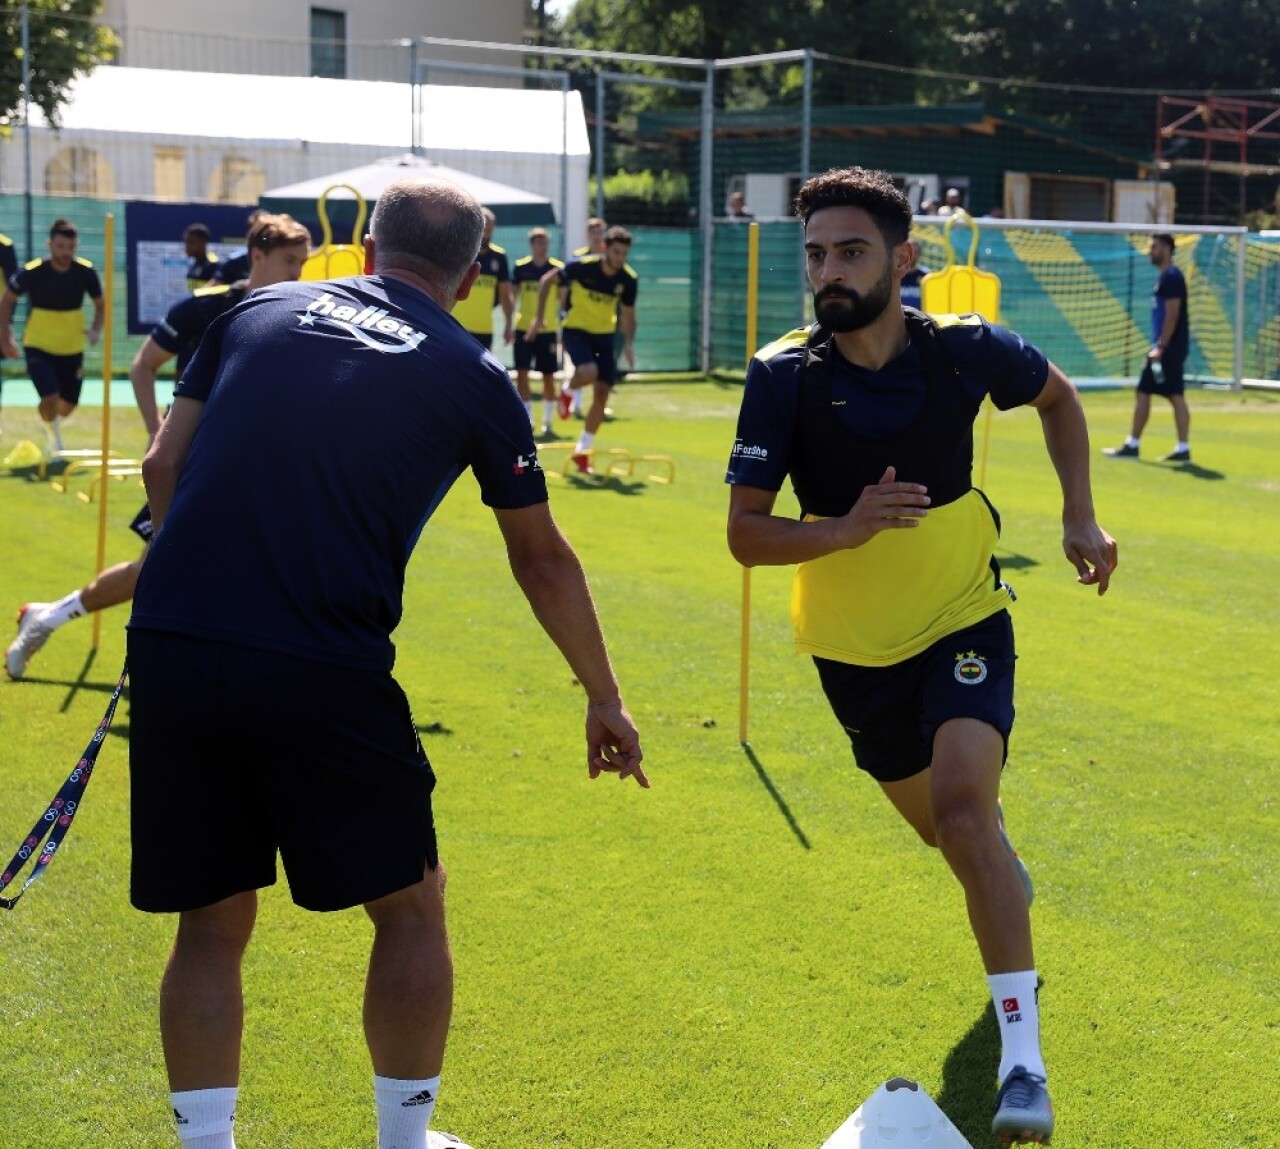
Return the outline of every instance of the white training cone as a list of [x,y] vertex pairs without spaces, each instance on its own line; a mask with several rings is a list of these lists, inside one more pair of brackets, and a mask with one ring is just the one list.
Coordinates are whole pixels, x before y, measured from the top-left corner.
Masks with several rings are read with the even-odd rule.
[[823,1149],[973,1149],[924,1089],[914,1080],[898,1077],[883,1083],[824,1143]]

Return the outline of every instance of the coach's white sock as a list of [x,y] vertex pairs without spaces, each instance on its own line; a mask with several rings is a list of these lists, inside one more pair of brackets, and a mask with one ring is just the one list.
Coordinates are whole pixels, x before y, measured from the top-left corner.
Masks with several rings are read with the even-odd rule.
[[543,414],[543,426],[548,429],[552,426],[556,408],[555,400],[548,400],[544,399],[542,404]]
[[233,1127],[238,1088],[230,1087],[197,1090],[171,1093],[171,1100],[177,1131],[184,1149],[235,1149]]
[[576,453],[583,453],[590,449],[594,441],[594,433],[583,431],[580,436],[576,449]]
[[1175,447],[1175,452],[1189,452],[1190,448],[1189,442],[1187,441],[1178,440]]
[[1019,1064],[1036,1075],[1047,1076],[1040,1047],[1038,1008],[1036,990],[1038,978],[1035,970],[987,975],[987,979],[992,996],[1001,1036],[1002,1052],[997,1078],[1002,1084],[1010,1071]]
[[1125,446],[1132,448],[1138,448],[1140,445],[1140,439],[1129,434],[1126,439]]
[[83,616],[87,613],[81,601],[81,592],[77,590],[52,604],[47,608],[41,621],[52,630],[56,630],[68,622]]
[[525,400],[526,412],[528,416],[531,426],[533,422],[533,400]]
[[428,1128],[438,1094],[440,1077],[422,1080],[409,1080],[388,1078],[374,1075],[374,1084],[378,1129],[378,1149],[425,1149]]

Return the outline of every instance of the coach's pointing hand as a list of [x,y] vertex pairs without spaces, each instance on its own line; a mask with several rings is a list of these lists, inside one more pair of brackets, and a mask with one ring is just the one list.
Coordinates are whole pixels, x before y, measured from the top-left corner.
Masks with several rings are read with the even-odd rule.
[[587,758],[590,777],[594,779],[602,773],[614,773],[622,780],[632,776],[641,787],[649,788],[650,784],[640,765],[643,758],[638,730],[620,699],[589,703],[586,717]]

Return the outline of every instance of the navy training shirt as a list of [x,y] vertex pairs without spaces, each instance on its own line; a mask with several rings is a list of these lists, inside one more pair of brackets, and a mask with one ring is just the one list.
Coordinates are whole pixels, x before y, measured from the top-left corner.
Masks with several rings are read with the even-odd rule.
[[[805,350],[801,331],[759,351],[749,365],[726,483],[780,491],[790,470],[799,400],[798,371]],[[998,409],[1006,410],[1035,400],[1047,380],[1048,362],[1042,353],[1013,332],[972,315],[958,322],[941,322],[938,332],[957,373],[960,385],[978,402],[989,393]],[[926,400],[927,380],[921,355],[913,343],[877,372],[847,362],[833,346],[831,357],[831,391],[838,418],[854,433],[868,438],[885,439],[902,431],[917,419]]]
[[451,317],[420,291],[390,277],[364,276],[325,282],[279,284],[256,292],[211,325],[174,395],[206,402],[170,507],[140,576],[130,627],[176,633],[373,670],[388,670],[395,660],[390,634],[401,619],[404,569],[425,523],[464,468],[473,469],[485,504],[496,509],[518,509],[547,500],[527,413],[504,368]]

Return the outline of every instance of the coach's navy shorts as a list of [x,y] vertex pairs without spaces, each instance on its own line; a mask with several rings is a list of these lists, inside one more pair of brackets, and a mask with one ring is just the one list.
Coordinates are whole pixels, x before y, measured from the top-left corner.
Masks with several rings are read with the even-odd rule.
[[1160,361],[1162,369],[1162,379],[1157,379],[1150,359],[1146,362],[1140,375],[1137,387],[1139,392],[1165,397],[1184,394],[1184,372],[1185,358],[1172,357],[1166,352]]
[[519,371],[526,371],[532,368],[542,374],[554,374],[559,368],[557,353],[557,337],[555,331],[538,333],[532,342],[526,341],[522,333],[517,332],[514,344],[514,366]]
[[78,405],[81,393],[83,354],[56,355],[34,348],[26,348],[25,355],[28,372],[38,394],[42,398],[57,395],[70,405]]
[[330,665],[264,651],[133,628],[129,631],[132,902],[140,911],[173,912],[197,908],[275,883],[277,850],[282,859],[294,902],[310,910],[335,910],[361,904],[415,884],[439,864],[430,797],[436,780],[420,744],[405,695],[389,674]]
[[573,361],[575,367],[592,362],[597,365],[599,381],[612,387],[617,380],[614,334],[593,334],[577,329],[564,329],[562,342],[565,354]]
[[1001,732],[1006,754],[1014,717],[1013,699],[1015,654],[1012,622],[1006,610],[976,624],[943,638],[924,651],[900,663],[884,667],[857,666],[821,658],[814,659],[825,692],[835,714],[849,736],[857,765],[880,782],[897,782],[913,776],[931,765],[934,735],[942,724],[954,718],[974,718],[985,722]]

